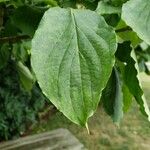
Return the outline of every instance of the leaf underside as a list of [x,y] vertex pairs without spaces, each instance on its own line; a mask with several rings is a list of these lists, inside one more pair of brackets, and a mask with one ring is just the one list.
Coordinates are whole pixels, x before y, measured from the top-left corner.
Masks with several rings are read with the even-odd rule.
[[36,32],[32,42],[31,60],[32,66],[37,78],[39,84],[43,92],[58,109],[68,118],[75,123],[80,125],[85,126],[88,118],[93,114],[96,109],[101,96],[101,92],[105,86],[109,77],[111,73],[112,67],[114,64],[114,55],[116,48],[116,37],[114,32],[112,28],[107,25],[102,17],[95,13],[89,10],[84,10],[64,9],[56,7],[48,10],[43,17],[38,29]]

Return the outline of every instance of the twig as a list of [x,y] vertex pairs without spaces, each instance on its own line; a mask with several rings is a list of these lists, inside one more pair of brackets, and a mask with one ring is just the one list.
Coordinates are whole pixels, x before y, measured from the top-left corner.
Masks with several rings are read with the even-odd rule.
[[5,37],[0,38],[0,43],[5,43],[9,42],[10,43],[14,43],[18,42],[22,40],[30,39],[31,37],[27,35],[17,35],[19,36]]

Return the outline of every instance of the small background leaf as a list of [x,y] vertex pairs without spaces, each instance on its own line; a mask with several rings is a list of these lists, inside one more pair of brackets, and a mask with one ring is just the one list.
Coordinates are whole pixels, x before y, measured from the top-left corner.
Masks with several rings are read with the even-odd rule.
[[19,74],[20,80],[24,88],[28,91],[30,91],[32,89],[34,82],[35,82],[34,77],[28,68],[29,67],[26,67],[21,61],[17,63],[17,70]]
[[35,8],[33,7],[27,6],[23,6],[18,8],[14,11],[13,16],[11,16],[11,21],[12,25],[13,25],[19,29],[22,34],[26,34],[32,36],[33,36],[33,35],[35,31],[38,26],[39,22],[40,21],[42,16],[43,16],[43,11]]
[[150,121],[150,114],[148,106],[145,99],[144,95],[138,75],[139,74],[137,62],[135,56],[136,55],[130,55],[134,53],[134,52],[130,46],[130,42],[124,42],[123,44],[119,44],[118,49],[116,53],[116,57],[122,62],[123,62],[125,67],[124,68],[124,72],[123,79],[131,94],[133,95],[140,107],[141,112],[146,116],[147,116]]
[[150,0],[131,0],[129,1],[123,5],[122,12],[122,18],[126,23],[128,25],[137,33],[139,37],[149,44],[150,44],[150,8]]
[[98,6],[96,10],[97,13],[102,15],[105,14],[116,14],[121,13],[121,7],[116,7],[104,2],[105,1],[100,1],[98,4]]
[[114,69],[112,72],[111,76],[104,90],[103,89],[102,99],[103,105],[106,111],[112,118],[114,122],[118,124],[122,118],[123,116],[123,99],[122,86],[122,82],[119,76],[119,71],[118,73],[117,69]]

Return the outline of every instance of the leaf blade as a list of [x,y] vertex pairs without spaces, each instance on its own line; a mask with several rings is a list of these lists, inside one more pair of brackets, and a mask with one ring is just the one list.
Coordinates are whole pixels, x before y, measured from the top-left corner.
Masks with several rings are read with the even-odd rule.
[[116,7],[109,4],[105,2],[101,1],[98,3],[98,6],[96,10],[97,13],[102,15],[107,14],[120,14],[121,12],[121,7]]
[[[100,97],[102,89],[104,88],[111,72],[112,67],[114,63],[114,55],[116,48],[116,37],[114,32],[112,28],[108,27],[103,18],[95,13],[91,11],[87,10],[77,10],[69,9],[53,8],[48,10],[45,14],[32,42],[31,61],[33,69],[37,77],[37,79],[41,88],[45,94],[60,111],[72,121],[83,126],[85,126],[88,118],[93,114],[97,107]],[[38,44],[41,39],[41,36],[43,41],[42,45]],[[60,24],[56,25],[57,21]],[[47,34],[47,37],[43,36]]]
[[115,67],[112,72],[111,76],[104,90],[103,89],[102,99],[104,108],[108,114],[109,115],[112,117],[114,123],[119,124],[121,120],[123,117],[123,95],[124,93],[122,91],[122,81],[121,81],[119,73],[117,69]]
[[131,0],[129,1],[123,5],[122,10],[122,18],[126,23],[128,25],[137,33],[139,37],[149,44],[150,44],[150,25],[149,27],[150,21],[150,16],[149,18],[150,11],[149,6],[150,8],[150,1],[148,0],[141,0],[133,1],[135,0]]
[[134,51],[130,45],[130,42],[124,42],[124,43],[118,46],[118,49],[116,53],[116,57],[122,62],[125,63],[123,78],[123,79],[131,94],[132,94],[139,105],[141,111],[146,117],[147,115],[148,120],[150,120],[150,112],[146,101],[144,95],[140,81],[139,75],[139,71],[136,59],[134,52]]

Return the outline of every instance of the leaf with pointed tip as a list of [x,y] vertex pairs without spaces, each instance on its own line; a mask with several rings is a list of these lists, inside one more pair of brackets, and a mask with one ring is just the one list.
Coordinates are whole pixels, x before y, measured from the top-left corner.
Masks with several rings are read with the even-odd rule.
[[150,44],[150,8],[150,0],[131,0],[129,1],[123,5],[122,12],[122,18],[126,23],[128,25],[137,33],[139,37],[149,44]]
[[63,8],[52,8],[47,11],[44,16],[36,32],[32,42],[31,60],[32,66],[37,78],[39,84],[43,92],[58,109],[66,116],[75,123],[84,126],[90,116],[92,116],[96,109],[100,99],[101,93],[107,82],[111,73],[112,67],[114,64],[114,54],[116,50],[116,38],[115,33],[113,29],[107,25],[103,18],[93,11],[87,10],[61,9]]
[[107,84],[105,89],[103,90],[102,99],[103,104],[104,108],[108,114],[112,117],[113,121],[118,124],[121,120],[123,116],[123,97],[122,86],[122,82],[120,78],[119,73],[115,67],[112,72],[111,76]]
[[129,89],[124,80],[124,75],[125,75],[124,71],[125,73],[125,68],[126,64],[125,63],[120,61],[117,59],[116,60],[116,66],[119,72],[120,77],[122,82],[122,86],[121,89],[122,87],[123,99],[123,112],[127,112],[129,109],[132,103],[133,97],[133,96]]
[[141,85],[139,77],[139,71],[137,63],[136,58],[133,54],[134,54],[134,50],[133,52],[131,45],[130,47],[130,42],[124,42],[123,44],[119,44],[118,49],[116,53],[116,57],[121,61],[125,63],[125,65],[123,79],[131,94],[133,95],[140,107],[141,112],[146,116],[147,116],[149,121],[150,121],[150,112],[146,101],[144,95]]

